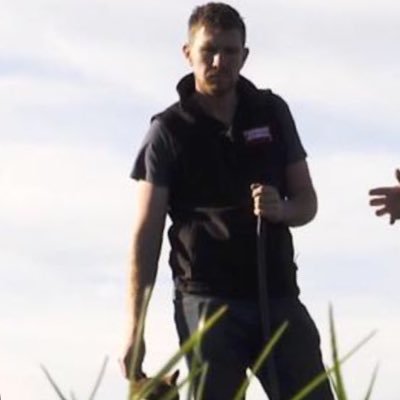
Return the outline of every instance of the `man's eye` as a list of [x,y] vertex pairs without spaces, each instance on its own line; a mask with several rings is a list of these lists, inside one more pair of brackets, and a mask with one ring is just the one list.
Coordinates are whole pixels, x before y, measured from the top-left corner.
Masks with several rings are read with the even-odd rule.
[[211,56],[218,53],[224,54],[228,56],[234,56],[238,54],[240,50],[238,48],[234,47],[228,47],[219,49],[215,47],[205,47],[201,49],[201,53],[205,56]]
[[225,53],[228,55],[234,55],[238,53],[239,51],[240,50],[234,47],[231,48],[227,48],[225,49]]
[[208,48],[203,48],[202,51],[202,53],[207,54],[212,54],[216,52],[217,51],[216,49],[211,47],[206,47]]

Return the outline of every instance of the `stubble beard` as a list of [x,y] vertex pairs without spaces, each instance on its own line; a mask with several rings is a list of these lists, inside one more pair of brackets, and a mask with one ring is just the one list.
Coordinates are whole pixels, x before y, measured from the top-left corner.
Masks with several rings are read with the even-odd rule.
[[227,77],[225,82],[213,82],[212,79],[206,79],[205,81],[206,91],[208,95],[216,97],[223,97],[231,93],[235,90],[237,80],[232,79],[231,77]]

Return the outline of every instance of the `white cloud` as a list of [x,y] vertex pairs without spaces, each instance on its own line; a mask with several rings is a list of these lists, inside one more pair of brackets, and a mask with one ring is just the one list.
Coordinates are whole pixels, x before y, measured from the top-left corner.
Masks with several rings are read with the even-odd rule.
[[[380,115],[394,114],[398,91],[397,76],[399,57],[391,50],[396,47],[398,32],[397,23],[399,11],[395,3],[389,0],[378,5],[377,1],[322,5],[311,0],[294,3],[275,2],[266,14],[253,12],[260,7],[260,2],[254,1],[245,5],[237,4],[249,25],[249,39],[252,52],[247,70],[261,84],[270,84],[295,98],[309,99],[334,109],[340,106],[336,99],[343,98],[347,107],[362,113],[377,109]],[[50,1],[43,1],[41,6],[19,1],[14,6],[8,5],[8,21],[20,21],[22,30],[16,30],[12,24],[3,28],[9,41],[5,51],[19,51],[23,54],[30,54],[36,58],[59,63],[81,72],[88,79],[96,79],[130,88],[135,95],[164,104],[174,97],[174,83],[187,69],[179,49],[185,37],[186,17],[197,2],[177,4],[173,7],[157,4],[144,6],[139,3],[119,2],[117,7],[103,0],[88,4],[79,2],[60,3],[57,8]],[[180,20],[180,24],[171,29],[171,22]],[[14,35],[20,35],[17,40],[13,42]]]
[[[94,146],[90,149],[77,147],[36,145],[10,145],[2,147],[0,178],[0,210],[1,230],[3,239],[0,248],[2,259],[1,273],[14,279],[13,288],[24,291],[25,279],[29,279],[34,286],[26,288],[30,295],[36,295],[35,286],[44,284],[48,287],[42,295],[51,295],[55,292],[47,289],[53,286],[60,290],[66,281],[82,289],[89,287],[91,291],[96,287],[102,290],[114,290],[127,264],[134,194],[128,176],[130,165],[115,154],[106,149]],[[5,285],[3,290],[8,292],[9,288]],[[106,286],[107,279],[112,286]]]
[[[105,218],[115,219],[115,212],[120,212],[122,206],[125,211],[129,201],[129,193],[130,189],[126,162],[105,148],[94,145],[92,149],[76,146],[63,146],[40,144],[10,144],[2,147],[1,173],[3,217],[9,219],[22,220],[24,224],[50,222],[57,216],[64,218],[63,213],[80,214],[76,217],[81,218],[85,215],[91,218],[106,212]],[[125,215],[119,215],[118,220],[122,219]],[[7,208],[7,215],[3,209]]]
[[[159,109],[175,99],[174,84],[187,67],[180,53],[189,12],[197,2],[181,0],[175,3],[116,1],[10,1],[2,4],[0,87],[0,100],[3,125],[0,135],[1,304],[3,353],[0,362],[3,398],[55,398],[39,370],[38,361],[46,363],[64,389],[75,388],[80,398],[87,394],[105,352],[113,356],[99,399],[122,397],[126,391],[115,361],[123,333],[126,274],[134,197],[128,177],[132,158],[125,159],[126,142],[116,142],[118,126],[108,122],[110,106],[114,104],[116,116],[121,108],[143,103],[144,109],[132,107],[132,139],[137,146],[143,132],[143,110]],[[368,204],[368,189],[377,185],[394,184],[393,171],[399,164],[397,134],[390,149],[360,153],[355,140],[380,144],[397,125],[399,55],[393,50],[397,48],[399,7],[395,1],[339,1],[327,4],[310,0],[295,2],[271,2],[266,10],[262,1],[234,2],[249,24],[249,42],[252,54],[245,72],[261,86],[270,86],[287,98],[314,133],[304,138],[314,148],[310,163],[320,201],[319,217],[311,224],[293,232],[301,260],[300,279],[304,298],[322,331],[324,353],[328,355],[327,303],[333,300],[341,348],[348,349],[373,328],[380,329],[377,338],[349,362],[348,372],[351,397],[361,397],[376,359],[382,360],[382,371],[378,378],[376,399],[397,400],[396,378],[399,350],[396,343],[400,327],[397,308],[398,223],[393,227],[374,216]],[[177,347],[172,318],[170,273],[167,264],[165,247],[148,323],[149,355],[145,365],[153,373]],[[316,114],[323,109],[336,117],[336,124],[328,132],[337,132],[331,140],[342,144],[333,148],[323,140],[315,147],[316,135],[327,130],[326,121]],[[109,124],[109,143],[99,142],[94,125],[85,123],[89,111],[96,114],[99,126]],[[380,127],[374,137],[358,130],[364,125]],[[265,398],[254,387],[250,398]],[[33,112],[37,117],[37,126],[29,127]],[[42,129],[45,135],[37,141],[37,131]],[[82,108],[82,117],[70,112]],[[56,113],[63,118],[52,119]]]
[[0,102],[3,111],[11,112],[31,106],[39,107],[48,106],[56,107],[77,106],[87,104],[96,100],[99,96],[104,97],[107,93],[106,89],[92,84],[92,86],[80,84],[76,82],[69,82],[61,80],[51,81],[45,78],[33,78],[21,76],[14,76],[0,81],[0,91],[1,89]]
[[[397,246],[396,236],[393,231],[384,221],[375,217],[373,210],[369,205],[369,198],[368,193],[371,188],[379,186],[395,185],[394,171],[399,164],[396,153],[366,154],[355,151],[328,154],[318,157],[318,155],[310,160],[310,164],[314,182],[316,189],[319,194],[319,210],[317,218],[310,227],[311,230],[309,240],[313,235],[312,242],[308,245],[313,247],[313,253],[322,251],[329,254],[334,254],[339,247],[342,251],[359,253],[373,251],[377,251],[377,242],[382,253],[388,248]],[[301,235],[301,228],[298,233]]]

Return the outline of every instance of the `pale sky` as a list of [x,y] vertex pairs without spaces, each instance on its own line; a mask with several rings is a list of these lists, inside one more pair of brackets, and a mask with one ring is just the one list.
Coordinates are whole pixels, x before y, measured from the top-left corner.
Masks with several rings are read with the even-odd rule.
[[[189,70],[181,54],[189,13],[199,2],[176,0],[172,3],[130,0],[0,0],[0,396],[6,400],[52,400],[56,398],[38,366],[44,363],[67,394],[72,389],[79,399],[86,399],[105,355],[111,358],[97,400],[124,398],[127,388],[116,363],[124,334],[126,293],[131,224],[135,201],[129,170],[152,116],[176,100],[175,84]],[[247,25],[250,56],[242,73],[260,87],[269,87],[288,101],[304,144],[319,199],[319,215],[310,225],[293,230],[298,258],[301,296],[319,327],[326,364],[330,363],[328,321],[328,306],[333,303],[340,349],[342,355],[376,328],[378,335],[347,363],[344,370],[350,399],[362,399],[377,361],[380,367],[373,399],[398,400],[400,315],[399,296],[400,222],[390,227],[387,218],[376,218],[367,203],[370,187],[395,184],[394,169],[400,166],[400,143],[398,107],[400,103],[400,56],[398,50],[400,10],[397,0],[277,1],[245,0],[229,2],[240,11]],[[149,374],[155,373],[165,360],[177,350],[177,342],[172,317],[170,272],[167,263],[168,244],[165,240],[147,327],[148,356],[145,365]],[[256,384],[249,389],[248,400],[265,398]]]

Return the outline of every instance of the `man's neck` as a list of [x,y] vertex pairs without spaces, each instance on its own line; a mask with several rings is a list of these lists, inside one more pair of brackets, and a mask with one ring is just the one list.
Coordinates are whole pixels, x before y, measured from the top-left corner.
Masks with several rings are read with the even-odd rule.
[[231,125],[234,115],[237,103],[237,95],[236,91],[232,91],[222,96],[210,96],[202,94],[203,93],[196,92],[195,96],[196,100],[200,106],[205,112],[223,123],[228,126]]

